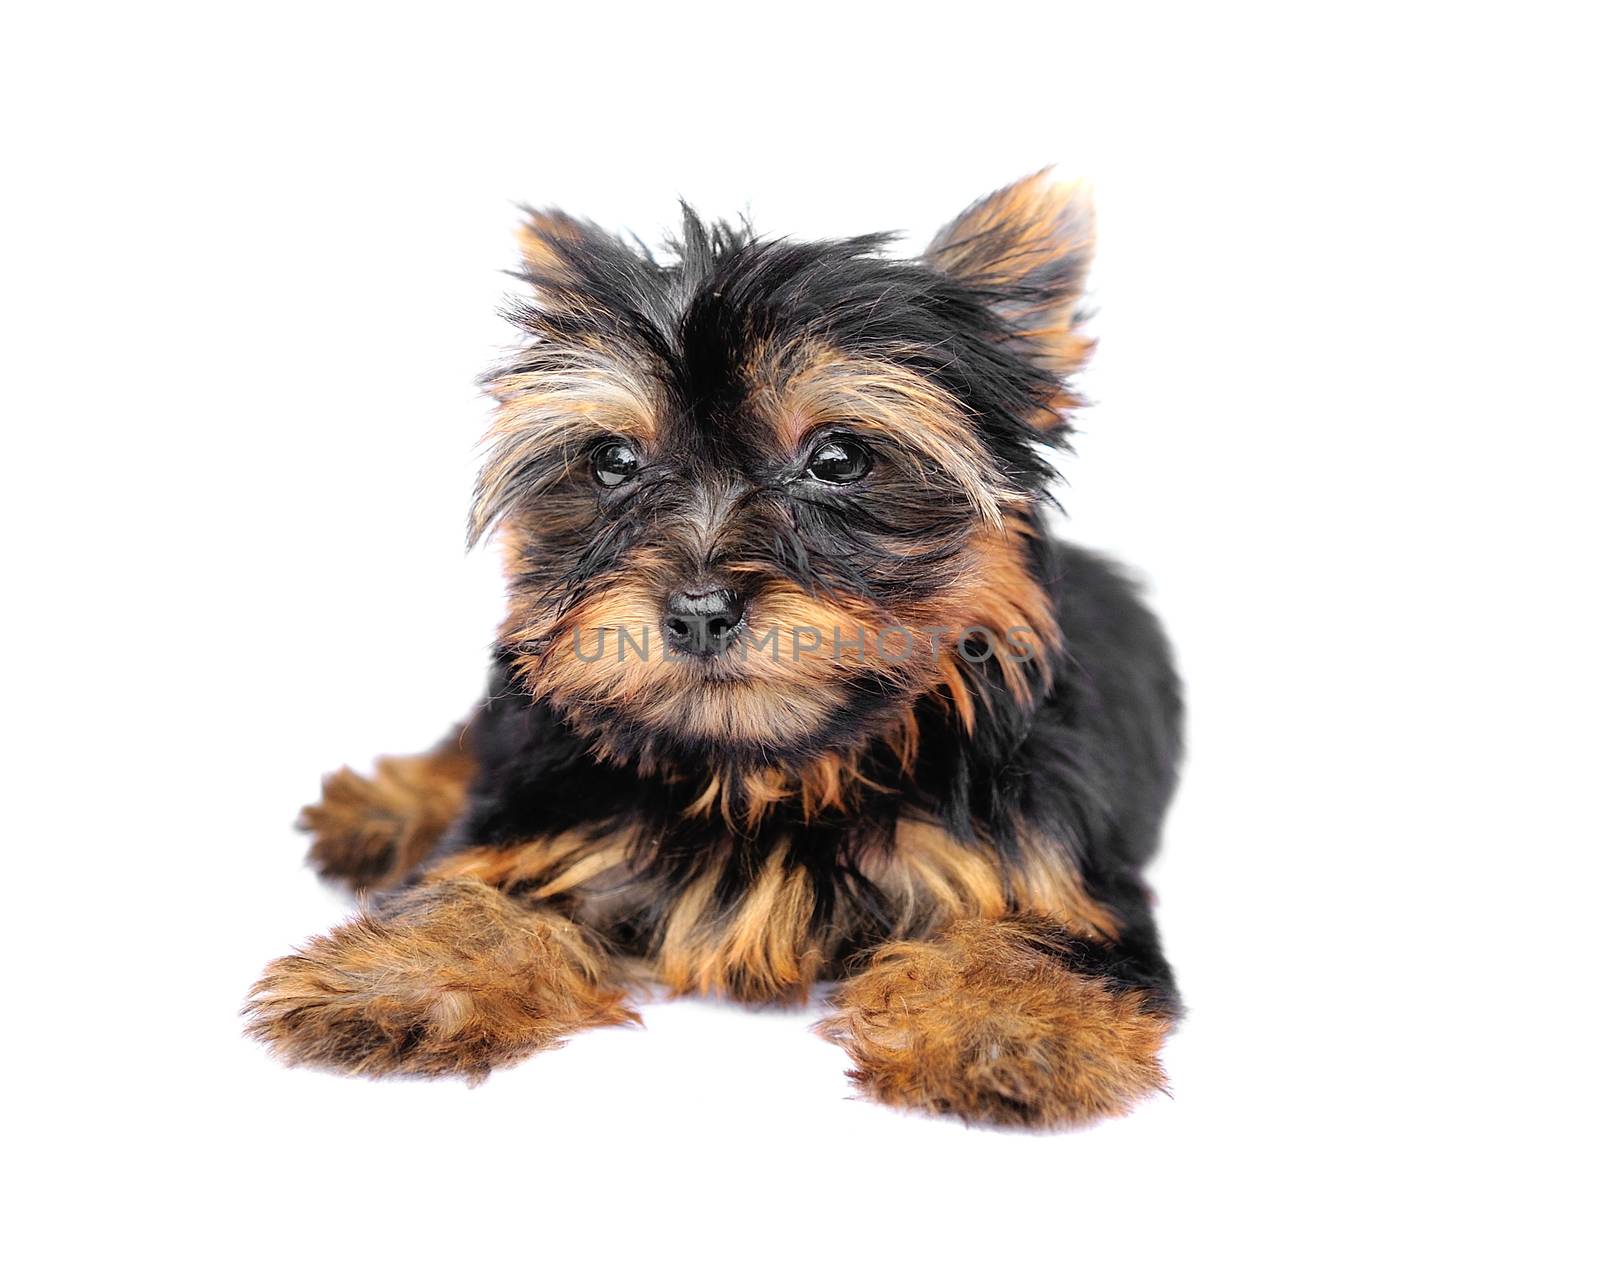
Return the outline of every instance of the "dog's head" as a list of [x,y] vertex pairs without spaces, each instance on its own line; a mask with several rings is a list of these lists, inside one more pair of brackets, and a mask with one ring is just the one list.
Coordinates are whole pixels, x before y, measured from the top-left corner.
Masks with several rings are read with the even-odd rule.
[[529,688],[615,756],[718,758],[764,765],[804,760],[883,737],[925,696],[942,697],[969,727],[991,684],[1023,700],[1032,694],[1055,630],[1028,544],[1072,398],[1064,383],[1090,350],[1076,323],[1093,230],[1085,198],[1039,174],[976,203],[947,226],[919,259],[884,257],[884,235],[810,244],[768,239],[688,213],[665,261],[560,211],[531,212],[519,238],[532,300],[514,304],[513,318],[533,340],[487,383],[499,403],[470,525],[473,540],[501,526],[512,601],[502,640]]

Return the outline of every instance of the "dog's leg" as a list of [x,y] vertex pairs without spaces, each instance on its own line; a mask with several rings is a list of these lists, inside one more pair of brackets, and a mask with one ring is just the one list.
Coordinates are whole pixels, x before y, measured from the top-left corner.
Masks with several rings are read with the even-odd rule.
[[856,1065],[851,1076],[868,1095],[891,1104],[953,1114],[971,1121],[1045,1127],[1073,1126],[1126,1111],[1141,1098],[1165,1085],[1157,1053],[1177,1014],[1176,998],[1147,964],[1118,944],[1085,940],[1042,915],[957,921],[927,939],[890,942],[868,955],[865,966],[837,988],[834,1013],[821,1025],[824,1033],[844,1046]]
[[321,801],[303,808],[297,825],[315,836],[307,858],[322,876],[358,890],[381,888],[400,883],[430,852],[461,809],[474,771],[473,759],[462,743],[463,730],[458,730],[428,754],[379,758],[371,777],[344,768],[324,778]]
[[604,949],[584,927],[548,909],[528,909],[479,879],[453,878],[428,881],[399,891],[356,918],[268,966],[245,1009],[249,1032],[283,1059],[358,1074],[458,1074],[476,1080],[584,1028],[636,1020],[611,976]]

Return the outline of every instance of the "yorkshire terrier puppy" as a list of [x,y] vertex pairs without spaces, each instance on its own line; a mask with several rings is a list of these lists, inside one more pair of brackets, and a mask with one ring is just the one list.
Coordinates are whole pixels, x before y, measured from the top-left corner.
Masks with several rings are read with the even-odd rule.
[[834,982],[822,1031],[846,1049],[862,1091],[885,1102],[992,1123],[1063,1127],[1122,1112],[1165,1082],[1157,1054],[1181,1007],[1140,873],[1155,851],[1180,756],[1181,692],[1160,627],[1116,569],[1045,531],[1052,448],[1064,444],[1076,399],[1067,381],[1091,352],[1079,308],[1093,231],[1084,196],[1039,174],[982,199],[949,224],[918,259],[888,258],[885,235],[816,243],[770,240],[689,213],[663,259],[560,211],[531,212],[519,238],[529,298],[510,312],[528,344],[486,382],[499,406],[469,522],[472,542],[499,532],[510,597],[484,701],[428,755],[380,759],[371,778],[338,771],[302,815],[319,871],[367,894],[361,915],[268,967],[246,1007],[249,1030],[284,1059],[359,1074],[484,1075],[586,1027],[635,1021],[629,994],[651,989],[798,1002],[819,982]]

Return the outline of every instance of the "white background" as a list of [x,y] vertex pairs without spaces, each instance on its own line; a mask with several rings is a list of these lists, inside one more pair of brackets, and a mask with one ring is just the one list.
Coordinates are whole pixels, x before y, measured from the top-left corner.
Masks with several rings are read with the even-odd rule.
[[[7,627],[6,1157],[9,1271],[334,1274],[643,1273],[1594,1273],[1593,889],[1596,226],[1592,41],[1573,6],[1153,7],[975,6],[604,7],[32,6],[8,19],[0,66]],[[1167,1051],[1173,1095],[1084,1134],[1045,1137],[972,1130],[847,1099],[843,1054],[806,1031],[813,1017],[687,1002],[646,1008],[647,1029],[594,1032],[481,1086],[360,1082],[279,1068],[239,1035],[235,1012],[260,966],[349,909],[306,870],[290,822],[325,768],[425,746],[475,698],[499,604],[493,556],[461,553],[474,441],[488,414],[472,380],[515,335],[496,318],[518,201],[557,205],[654,240],[684,198],[789,235],[905,228],[912,249],[973,197],[1048,162],[1095,180],[1102,225],[1091,411],[1067,473],[1072,535],[1136,564],[1172,629],[1193,694],[1192,757],[1153,882],[1192,1016]]]

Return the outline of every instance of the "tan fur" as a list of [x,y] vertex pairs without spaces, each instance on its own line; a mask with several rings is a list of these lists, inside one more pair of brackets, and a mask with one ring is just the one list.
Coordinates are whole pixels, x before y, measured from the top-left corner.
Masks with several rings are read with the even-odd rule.
[[701,877],[677,899],[665,930],[649,959],[647,973],[673,992],[724,995],[752,1003],[803,1001],[825,958],[820,940],[812,934],[813,890],[802,869],[784,866],[787,849],[781,846],[771,852],[749,893],[731,909],[721,913],[713,907],[713,891],[720,865]]
[[[750,1002],[801,1001],[816,980],[836,975],[849,920],[814,918],[814,890],[802,869],[786,865],[787,847],[772,848],[747,892],[731,905],[718,906],[714,890],[732,858],[746,854],[730,833],[699,850],[705,869],[678,894],[662,928],[626,966],[630,978],[662,984],[669,992],[723,995]],[[999,919],[1018,911],[1031,912],[1087,940],[1114,940],[1120,927],[1115,915],[1090,895],[1066,858],[1024,832],[1019,856],[1007,864],[987,844],[962,842],[933,821],[902,819],[890,848],[865,861],[860,869],[884,894],[892,913],[892,937],[922,937],[967,918]],[[635,859],[648,857],[649,850],[636,828],[577,828],[538,840],[464,850],[430,867],[424,883],[473,879],[530,903],[563,901],[562,909],[603,933],[643,909]]]
[[1078,936],[1098,940],[1115,940],[1120,925],[1110,910],[1092,898],[1067,860],[1026,834],[1021,841],[1023,854],[1014,867],[1006,867],[992,848],[963,842],[936,823],[904,819],[897,826],[893,848],[861,869],[887,896],[897,912],[893,932],[896,937],[919,937],[966,918],[997,919],[1020,910],[1046,917]]
[[[750,604],[746,634],[731,679],[708,679],[697,665],[670,659],[661,630],[661,603],[652,583],[663,571],[654,551],[640,551],[565,611],[544,597],[514,594],[501,636],[529,690],[559,708],[574,727],[595,737],[596,753],[607,757],[600,707],[622,712],[644,727],[721,742],[755,744],[806,737],[828,721],[848,695],[842,677],[863,669],[904,690],[906,706],[920,693],[941,691],[956,721],[970,732],[980,710],[956,646],[963,628],[984,628],[1003,646],[1012,634],[1025,636],[1036,660],[999,663],[1010,696],[1029,703],[1048,677],[1047,655],[1061,642],[1049,599],[1026,565],[1030,525],[1009,513],[998,528],[983,527],[973,535],[953,584],[891,617],[865,600],[816,598],[789,584],[771,583]],[[704,812],[719,804],[731,819],[755,820],[780,798],[802,795],[808,814],[844,806],[863,780],[855,764],[868,742],[846,742],[829,755],[795,769],[708,777],[701,802]],[[915,734],[902,705],[874,728],[875,740],[888,740],[906,762],[915,757]],[[512,527],[506,536],[510,560],[529,554],[524,534]]]
[[[1027,706],[1049,687],[1049,655],[1062,644],[1047,588],[1033,577],[1031,497],[1014,486],[961,401],[884,348],[852,355],[813,338],[756,346],[744,371],[751,413],[796,460],[834,426],[865,434],[945,492],[967,538],[957,553],[950,525],[884,535],[885,562],[902,566],[937,552],[950,571],[892,616],[872,600],[773,581],[766,563],[716,559],[745,597],[747,643],[739,669],[666,660],[662,600],[695,564],[710,563],[739,508],[731,479],[685,504],[678,540],[628,549],[606,545],[584,469],[597,438],[621,437],[669,462],[679,442],[660,356],[581,334],[587,309],[574,254],[586,226],[558,212],[531,212],[519,240],[540,313],[580,324],[525,322],[535,342],[489,385],[499,403],[470,521],[474,541],[500,525],[512,603],[500,638],[529,694],[562,714],[600,761],[633,750],[628,766],[671,783],[705,847],[654,846],[656,826],[581,825],[550,836],[426,859],[462,807],[474,766],[453,744],[424,757],[380,760],[370,779],[343,769],[302,814],[318,869],[367,889],[420,879],[267,969],[245,1009],[250,1032],[286,1059],[361,1074],[484,1075],[585,1027],[638,1020],[622,1001],[628,982],[757,1002],[800,1001],[817,980],[845,977],[824,1032],[847,1047],[863,1090],[883,1100],[991,1122],[1067,1126],[1121,1111],[1164,1081],[1156,1055],[1171,1021],[1134,993],[1072,970],[1087,943],[1115,941],[1122,923],[1089,893],[1070,855],[1024,830],[1006,857],[981,836],[957,837],[928,814],[876,817],[867,792],[892,789],[918,758],[918,699],[941,700],[952,726],[972,734],[996,697]],[[927,253],[932,265],[990,293],[1009,335],[1052,373],[1071,374],[1090,351],[1074,315],[1094,233],[1085,197],[1037,174],[976,204],[942,232]],[[861,818],[859,881],[824,899],[770,817],[790,803],[804,823]],[[632,734],[607,734],[618,715],[658,737],[741,746],[725,767],[657,757]],[[970,628],[1005,646],[1024,636],[1035,660],[1000,662],[1003,685],[978,676],[956,648]],[[586,547],[618,552],[573,595],[560,570]],[[838,715],[861,682],[897,692],[840,731]],[[1034,418],[1049,433],[1077,401],[1065,387]],[[757,765],[780,743],[798,762]]]
[[[646,952],[627,961],[627,975],[636,981],[661,983],[671,994],[719,994],[750,1002],[789,1002],[803,999],[824,964],[826,940],[812,930],[813,890],[802,870],[785,866],[786,847],[773,848],[746,894],[729,908],[717,909],[713,890],[731,857],[739,854],[732,840],[722,840],[704,850],[705,871],[679,893],[659,935],[650,940]],[[638,849],[638,833],[632,830],[579,830],[505,847],[466,849],[431,868],[424,883],[448,884],[468,878],[536,904],[570,894],[567,907],[575,917],[603,932],[642,907],[628,860]]]
[[345,767],[324,778],[321,801],[302,808],[297,825],[315,836],[307,858],[323,877],[339,880],[356,889],[381,888],[401,881],[430,852],[462,807],[475,766],[456,731],[433,751],[422,755],[380,758],[370,778]]
[[[813,982],[837,973],[849,921],[814,917],[815,894],[802,869],[787,865],[787,847],[772,848],[744,896],[719,907],[714,890],[733,857],[746,855],[739,841],[725,835],[699,851],[705,869],[677,895],[662,928],[626,966],[630,978],[662,984],[669,992],[723,995],[750,1002],[793,1002],[804,998]],[[861,871],[883,892],[893,913],[892,937],[920,937],[971,918],[1000,919],[1019,911],[1031,912],[1085,939],[1114,940],[1120,927],[1114,915],[1090,896],[1068,862],[1025,835],[1020,856],[1007,866],[989,846],[963,843],[934,822],[907,819],[898,824],[892,848],[862,864]],[[535,904],[563,898],[573,916],[603,933],[643,909],[633,858],[649,855],[636,829],[579,829],[503,847],[467,849],[429,868],[427,884],[471,878]]]
[[[887,621],[867,603],[816,599],[789,585],[773,584],[751,602],[746,634],[730,679],[708,679],[698,666],[671,658],[665,646],[658,592],[651,584],[662,571],[650,552],[639,552],[564,613],[544,598],[514,595],[500,639],[507,648],[518,653],[517,667],[529,689],[561,710],[573,726],[596,737],[597,754],[607,750],[593,712],[601,707],[623,712],[643,726],[722,742],[755,743],[794,739],[814,732],[839,710],[848,694],[839,677],[868,664],[886,681],[913,687],[932,684],[932,663],[926,658],[882,661],[869,640]],[[818,771],[802,787],[819,802],[826,803],[832,783]],[[833,640],[853,641],[864,634],[870,638],[859,653],[845,642],[836,660]],[[787,778],[776,784],[787,794],[803,788]],[[754,796],[764,787],[754,775],[746,794]]]
[[[1095,238],[1092,201],[1085,185],[1057,182],[1047,170],[1021,180],[974,204],[939,233],[925,255],[930,262],[970,285],[1003,289],[1027,281],[1047,265],[1069,259],[1077,265],[1051,295],[1009,303],[1001,308],[1017,333],[1038,359],[1063,376],[1084,366],[1095,344],[1076,328],[1076,313]],[[1077,401],[1063,392],[1060,407],[1071,407]]]
[[1171,1024],[1166,1016],[1147,1010],[1139,993],[1114,991],[1104,980],[1076,974],[1029,941],[1048,921],[1018,916],[1003,920],[970,920],[952,925],[930,940],[896,942],[877,950],[864,970],[841,985],[834,997],[836,1011],[819,1026],[826,1036],[845,1047],[856,1066],[851,1076],[868,1095],[890,1104],[953,1114],[970,1121],[1050,1127],[1076,1126],[1123,1112],[1165,1083],[1157,1055]]
[[[733,905],[719,910],[714,903],[714,889],[736,847],[724,839],[704,849],[705,871],[679,892],[660,934],[648,941],[645,953],[623,960],[629,980],[661,984],[670,994],[716,994],[751,1002],[788,1002],[803,999],[824,963],[823,941],[812,930],[813,889],[802,871],[784,866],[785,848],[773,849],[748,892]],[[632,853],[643,853],[635,830],[573,832],[496,849],[469,849],[431,868],[427,882],[450,882],[466,876],[501,890],[513,889],[524,901],[541,902],[563,896],[573,916],[603,933],[644,908],[629,860]]]
[[[830,643],[811,649],[807,630],[796,641],[796,628],[812,627],[831,639],[835,628],[852,635],[860,624],[850,613],[791,588],[774,587],[752,602],[748,625],[753,636],[773,635],[770,643],[745,646],[737,680],[710,680],[693,664],[673,660],[666,649],[661,624],[661,603],[642,564],[635,563],[588,593],[558,621],[533,603],[525,614],[516,601],[503,638],[512,647],[537,637],[539,650],[518,661],[530,690],[567,712],[582,727],[586,705],[621,707],[643,725],[721,741],[752,742],[779,740],[812,732],[840,705],[845,694],[830,677],[835,672]],[[556,635],[546,643],[553,623]]]
[[504,891],[514,888],[529,900],[539,901],[577,890],[599,876],[624,864],[638,836],[631,828],[602,831],[580,826],[543,839],[525,841],[500,847],[468,848],[439,862],[429,870],[424,882],[444,882],[463,877],[474,879]]
[[[1048,686],[1049,664],[1045,657],[1059,647],[1061,637],[1048,594],[1031,572],[1026,559],[1027,547],[1034,534],[1029,524],[1011,514],[999,530],[981,530],[972,540],[965,569],[955,588],[939,598],[938,605],[951,626],[986,628],[1003,642],[1013,632],[1025,635],[1037,656],[1030,662],[1004,661],[999,665],[1009,693],[1021,704],[1031,704],[1037,692]],[[973,710],[969,696],[953,686],[961,682],[953,652],[945,651],[947,662],[942,681],[963,725],[971,732]]]
[[353,1074],[459,1074],[475,1081],[582,1028],[636,1020],[613,981],[604,953],[584,927],[552,912],[525,909],[484,883],[459,878],[412,887],[268,967],[245,1008],[249,1032],[287,1062],[314,1065]]
[[582,445],[595,431],[627,437],[644,444],[654,438],[662,393],[660,380],[635,357],[609,347],[571,342],[560,350],[560,368],[499,376],[488,387],[501,404],[483,442],[486,453],[469,522],[470,541],[483,537],[506,506],[509,492],[526,460],[553,448],[563,448],[567,468],[586,464],[588,454]]
[[559,287],[570,275],[567,263],[567,247],[582,240],[584,232],[583,224],[563,211],[548,210],[528,210],[527,220],[516,231],[518,245],[526,266],[549,287]]
[[948,392],[890,357],[870,358],[847,354],[816,342],[765,356],[765,366],[752,371],[758,405],[764,406],[784,449],[799,454],[810,432],[842,422],[866,433],[893,437],[957,481],[976,515],[995,527],[1002,522],[1002,503],[1021,497],[1009,487],[979,438],[965,408]]
[[[804,820],[809,821],[825,813],[848,813],[864,793],[885,790],[885,785],[867,776],[863,769],[864,746],[837,750],[795,764],[750,770],[725,769],[708,775],[697,798],[683,810],[686,816],[703,817],[718,812],[729,827],[752,829],[780,803],[798,798]],[[892,747],[902,774],[909,775],[916,759],[918,728],[914,715],[908,710],[875,739]]]

